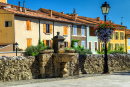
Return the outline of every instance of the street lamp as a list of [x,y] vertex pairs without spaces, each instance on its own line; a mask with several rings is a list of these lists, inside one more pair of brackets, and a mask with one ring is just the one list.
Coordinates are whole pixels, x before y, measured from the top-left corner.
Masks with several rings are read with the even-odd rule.
[[[105,52],[104,65],[104,69],[103,73],[109,73],[108,64],[107,49],[107,42],[105,40]],[[108,14],[109,10],[110,9],[109,4],[108,5],[106,1],[104,5],[103,3],[101,8],[102,10],[103,15],[104,13],[104,21],[106,21],[106,14]]]
[[16,47],[16,55],[17,57],[17,52],[18,44],[17,42],[15,43]]

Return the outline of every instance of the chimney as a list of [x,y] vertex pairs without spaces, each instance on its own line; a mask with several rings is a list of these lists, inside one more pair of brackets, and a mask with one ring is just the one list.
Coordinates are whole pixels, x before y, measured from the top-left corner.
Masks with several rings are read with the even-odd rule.
[[48,12],[51,17],[52,17],[52,10],[48,10],[50,11]]
[[63,12],[60,13],[64,14],[64,10]]
[[22,8],[22,12],[26,12],[26,8]]
[[18,11],[20,11],[20,2],[17,4],[19,4]]
[[78,14],[73,14],[72,17],[73,20],[76,21],[78,16]]
[[97,17],[97,21],[100,21],[100,17]]
[[25,1],[23,1],[23,8],[25,8]]

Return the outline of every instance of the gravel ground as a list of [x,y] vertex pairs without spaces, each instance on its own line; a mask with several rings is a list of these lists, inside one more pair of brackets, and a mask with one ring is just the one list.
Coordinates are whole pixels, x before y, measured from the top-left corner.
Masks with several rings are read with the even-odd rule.
[[[43,84],[41,83],[52,82],[61,82],[59,81],[63,82],[67,80],[72,81],[70,80],[74,80],[86,78],[92,77],[90,78],[97,78],[97,79],[101,77],[105,77],[108,76],[106,77],[112,76],[110,77],[114,76],[112,77],[117,76],[115,77],[120,76],[130,76],[130,71],[126,71],[128,72],[117,72],[109,74],[82,74],[78,76],[72,76],[61,78],[53,78],[39,79],[24,80],[19,81],[7,82],[0,82],[0,87],[10,87],[8,86],[12,87],[15,86],[15,87],[19,86],[20,87],[29,87],[27,86],[20,86],[18,85],[23,85],[27,84],[25,85],[34,84],[41,84],[39,83]],[[39,87],[41,86],[37,86],[35,87]]]

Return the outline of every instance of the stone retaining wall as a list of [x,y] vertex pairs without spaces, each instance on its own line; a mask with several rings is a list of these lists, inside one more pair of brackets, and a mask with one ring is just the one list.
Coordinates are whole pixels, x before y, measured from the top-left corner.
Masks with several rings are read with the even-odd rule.
[[35,78],[39,76],[39,70],[38,61],[34,59],[36,58],[31,56],[27,57],[24,57],[20,56],[18,57],[0,57],[0,81],[10,81],[25,80]]
[[[23,56],[15,57],[0,57],[0,81],[10,81],[25,80],[35,78],[40,78],[41,74],[40,70],[42,70],[42,77],[44,78],[49,77],[53,77],[55,76],[54,73],[60,72],[58,71],[56,72],[54,69],[54,60],[52,56],[54,54],[42,54],[40,58],[36,57],[29,56],[27,57],[21,57]],[[80,73],[86,74],[87,73],[102,73],[103,71],[103,66],[104,62],[103,57],[105,55],[82,55],[78,56],[78,54],[75,54],[74,56],[74,60],[71,61],[66,64],[67,74],[67,75],[71,76],[80,74],[79,73],[79,71],[81,71]],[[108,55],[109,62],[108,60],[109,68],[110,72],[117,71],[121,71],[130,70],[130,55],[120,54],[116,55]],[[59,67],[58,65],[57,67]]]
[[[94,73],[103,73],[104,58],[104,55],[97,55],[91,54],[93,55],[80,55],[79,58],[79,65],[81,72],[79,72],[85,74],[87,73],[91,73],[89,74]],[[114,54],[116,55],[109,54],[108,56],[108,60],[109,70],[110,72],[117,71],[121,71],[130,70],[130,55],[126,54],[128,55],[124,54]]]

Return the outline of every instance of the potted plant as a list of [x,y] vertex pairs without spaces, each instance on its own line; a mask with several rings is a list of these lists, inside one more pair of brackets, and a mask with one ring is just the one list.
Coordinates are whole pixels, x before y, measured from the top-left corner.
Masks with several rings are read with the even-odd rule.
[[51,53],[55,52],[54,51],[51,47],[45,46],[40,49],[40,54]]
[[66,47],[65,49],[65,53],[74,53],[76,51],[72,48],[70,48]]

